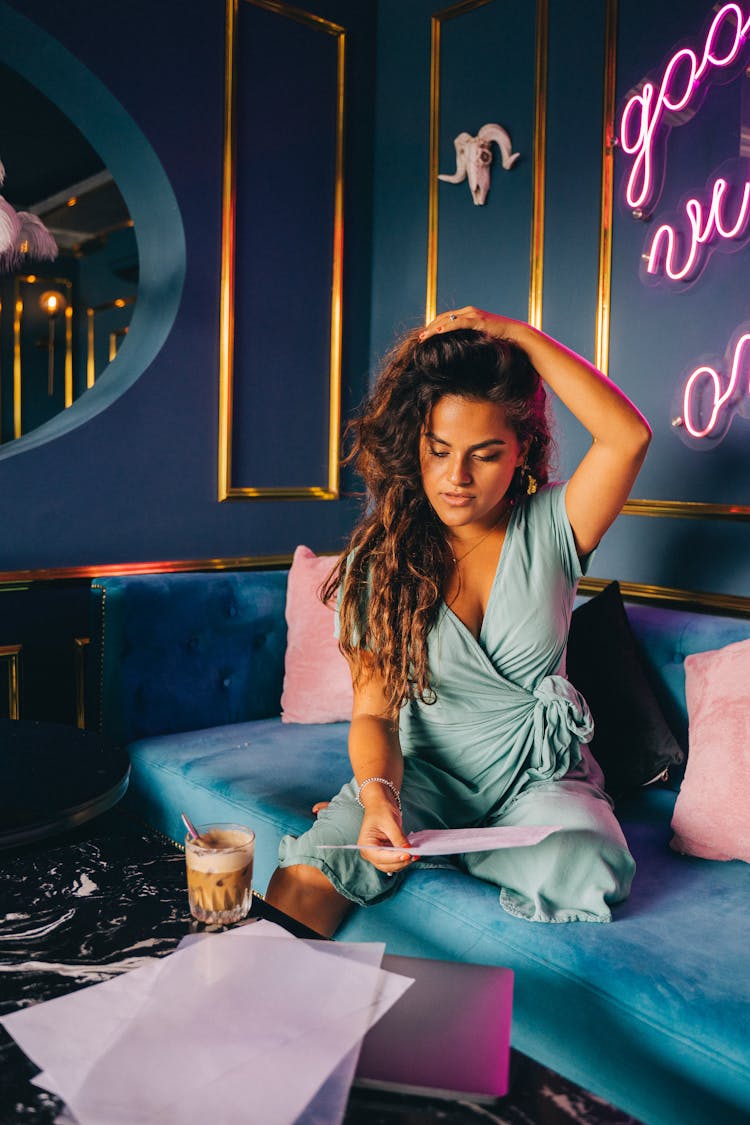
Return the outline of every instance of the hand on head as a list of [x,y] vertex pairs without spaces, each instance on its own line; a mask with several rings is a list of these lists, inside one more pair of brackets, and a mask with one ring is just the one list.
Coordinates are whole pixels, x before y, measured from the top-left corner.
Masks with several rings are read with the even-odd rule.
[[419,335],[419,339],[423,340],[440,333],[462,329],[470,329],[483,332],[500,338],[515,339],[517,330],[527,327],[520,322],[470,306],[466,306],[460,309],[449,310],[436,316]]

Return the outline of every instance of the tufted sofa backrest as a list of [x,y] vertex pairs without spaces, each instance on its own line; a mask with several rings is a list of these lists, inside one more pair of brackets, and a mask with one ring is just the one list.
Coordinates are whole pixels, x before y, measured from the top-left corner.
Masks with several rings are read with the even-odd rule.
[[688,725],[685,686],[684,660],[689,654],[722,648],[729,644],[750,638],[750,618],[727,616],[640,604],[625,604],[628,618],[654,690],[660,700],[665,716],[681,744],[687,748],[687,729]]
[[101,729],[115,740],[126,743],[141,737],[205,728],[280,715],[286,635],[285,611],[287,571],[248,571],[128,576],[98,579],[92,583],[93,597],[101,599]]
[[[285,617],[287,570],[143,575],[96,579],[92,584],[93,597],[100,600],[98,616],[101,622],[100,728],[111,737],[125,743],[141,737],[199,729],[279,715],[287,631]],[[687,746],[684,658],[691,653],[715,649],[750,637],[750,619],[626,602],[626,609],[646,670],[666,716],[681,745]]]

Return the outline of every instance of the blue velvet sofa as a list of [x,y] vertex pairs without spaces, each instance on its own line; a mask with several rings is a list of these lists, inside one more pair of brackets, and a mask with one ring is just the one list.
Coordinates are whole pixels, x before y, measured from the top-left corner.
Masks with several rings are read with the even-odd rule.
[[[616,809],[638,866],[632,894],[609,925],[544,925],[524,922],[501,911],[494,888],[457,872],[413,868],[399,894],[377,906],[353,911],[339,935],[344,940],[386,940],[389,952],[506,965],[515,971],[513,1045],[650,1125],[735,1125],[750,1121],[750,975],[747,949],[750,918],[750,866],[739,861],[717,862],[678,855],[668,847],[675,791],[653,785],[619,802]],[[130,807],[168,837],[181,841],[180,809],[188,810],[194,821],[231,820],[250,823],[257,833],[256,886],[263,890],[274,868],[280,836],[303,831],[311,821],[311,803],[332,794],[348,778],[347,724],[283,725],[279,717],[286,632],[284,570],[107,578],[94,584],[102,609],[102,727],[128,746],[132,761]],[[686,655],[750,637],[750,620],[631,604],[628,620],[666,703],[686,727],[683,661]]]

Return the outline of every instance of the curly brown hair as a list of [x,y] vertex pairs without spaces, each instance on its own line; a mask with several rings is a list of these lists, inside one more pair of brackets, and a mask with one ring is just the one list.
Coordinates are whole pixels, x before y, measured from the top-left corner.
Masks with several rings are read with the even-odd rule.
[[[436,697],[430,682],[427,639],[438,613],[453,559],[443,526],[423,493],[420,464],[420,438],[433,406],[446,394],[500,405],[520,444],[528,444],[526,465],[540,485],[547,484],[551,443],[544,385],[524,350],[512,342],[463,328],[421,341],[414,331],[391,352],[358,415],[346,429],[353,443],[344,463],[354,463],[366,486],[366,507],[339,561],[322,590],[323,599],[330,602],[340,589],[340,648],[355,670],[355,684],[374,671],[382,677],[392,713],[411,698],[431,703]],[[518,469],[506,494],[513,505],[526,498],[526,472]]]

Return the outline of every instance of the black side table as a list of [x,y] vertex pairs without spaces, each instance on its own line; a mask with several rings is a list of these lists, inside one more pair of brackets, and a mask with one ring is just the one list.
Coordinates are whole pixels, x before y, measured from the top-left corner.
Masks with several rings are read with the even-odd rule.
[[81,824],[109,809],[119,801],[127,789],[130,767],[127,753],[96,733],[61,724],[18,720],[0,720],[0,849],[29,843]]

